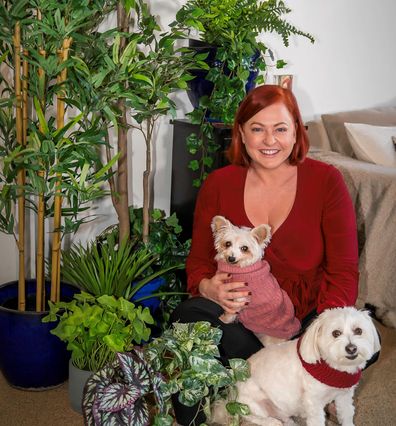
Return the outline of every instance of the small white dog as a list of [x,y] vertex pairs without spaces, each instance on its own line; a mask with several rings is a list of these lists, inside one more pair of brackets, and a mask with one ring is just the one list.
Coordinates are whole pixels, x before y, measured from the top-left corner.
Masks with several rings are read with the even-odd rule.
[[213,217],[211,224],[216,252],[215,259],[218,263],[218,272],[231,273],[231,280],[235,282],[246,282],[248,287],[239,290],[250,290],[251,298],[234,298],[240,302],[249,300],[249,304],[238,315],[223,313],[219,318],[225,323],[232,323],[238,318],[243,325],[255,333],[265,346],[283,341],[295,335],[300,330],[300,323],[295,316],[294,307],[287,293],[281,289],[278,282],[271,273],[269,264],[263,259],[264,251],[271,239],[271,229],[269,225],[263,224],[254,228],[238,227],[222,216]]
[[[286,342],[264,348],[249,358],[251,376],[247,381],[238,383],[238,401],[247,404],[250,409],[250,414],[244,418],[249,422],[258,425],[272,426],[285,424],[290,425],[294,424],[292,416],[305,418],[308,426],[325,426],[324,406],[335,400],[338,419],[343,426],[352,426],[354,413],[353,395],[363,369],[367,362],[380,348],[378,333],[367,311],[360,311],[352,307],[327,309],[310,325],[304,335],[299,339]],[[227,415],[223,404],[218,404],[214,407],[212,422],[227,425]]]
[[[215,260],[227,263],[242,268],[252,265],[262,259],[264,255],[264,251],[271,239],[271,229],[269,225],[263,224],[251,229],[252,228],[239,227],[235,226],[228,220],[222,216],[217,215],[213,217],[211,225],[214,238],[216,253]],[[225,323],[231,323],[235,321],[238,316],[234,314],[224,313],[220,319]],[[238,298],[234,301],[243,302],[249,298]]]

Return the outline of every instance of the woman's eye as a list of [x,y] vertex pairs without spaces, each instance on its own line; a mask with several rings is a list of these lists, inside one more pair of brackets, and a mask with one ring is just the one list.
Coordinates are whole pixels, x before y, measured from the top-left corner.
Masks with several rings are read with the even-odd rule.
[[247,252],[248,251],[248,247],[246,246],[242,246],[241,249],[242,252]]
[[340,336],[342,334],[340,330],[334,330],[332,333],[333,337],[336,338]]
[[225,247],[227,248],[231,246],[232,245],[230,241],[226,241],[228,242],[225,242]]
[[258,127],[255,127],[250,130],[254,133],[257,132],[261,132],[262,128]]
[[284,127],[280,127],[282,128],[277,128],[276,131],[280,133],[284,133],[288,131],[288,128]]
[[360,335],[362,334],[362,330],[361,328],[358,328],[354,329],[354,334],[356,335]]

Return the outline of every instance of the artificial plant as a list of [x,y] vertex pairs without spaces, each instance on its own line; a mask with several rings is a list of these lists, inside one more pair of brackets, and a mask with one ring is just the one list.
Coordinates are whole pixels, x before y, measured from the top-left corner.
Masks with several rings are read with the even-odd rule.
[[78,214],[85,209],[88,202],[104,194],[101,186],[108,177],[108,171],[112,163],[102,166],[98,148],[105,143],[105,136],[96,116],[88,113],[80,96],[82,82],[72,72],[79,60],[73,54],[89,42],[95,29],[102,21],[113,2],[104,0],[77,2],[73,0],[17,0],[3,1],[0,7],[0,24],[2,31],[0,42],[0,60],[2,68],[0,110],[0,151],[1,161],[0,184],[0,230],[15,236],[19,254],[19,279],[18,308],[24,311],[26,307],[25,280],[25,264],[26,208],[34,213],[37,222],[36,253],[36,311],[42,311],[45,305],[44,266],[45,249],[46,219],[53,219],[51,253],[51,299],[54,303],[60,299],[60,253],[62,236],[71,232],[75,232],[84,220]]
[[117,352],[130,351],[135,343],[139,344],[149,339],[151,331],[149,327],[154,321],[148,308],[136,305],[122,297],[104,295],[96,297],[86,292],[82,292],[74,295],[70,302],[59,302],[55,303],[49,302],[50,306],[49,314],[43,318],[43,322],[57,321],[57,325],[51,332],[67,344],[67,349],[71,351],[71,359],[74,366],[81,369],[95,372],[114,361]]
[[172,410],[171,396],[177,394],[181,403],[191,407],[201,402],[200,408],[210,417],[210,404],[222,396],[231,396],[226,408],[233,419],[234,424],[238,424],[239,416],[249,414],[247,405],[236,402],[234,389],[237,381],[249,378],[249,370],[247,361],[240,359],[230,359],[228,368],[222,365],[218,348],[222,333],[219,329],[210,326],[207,321],[188,324],[176,323],[160,337],[154,339],[142,348],[136,347],[129,353],[118,353],[114,363],[106,366],[91,377],[87,382],[84,393],[83,402],[84,421],[87,426],[112,424],[141,426],[145,425],[170,426],[174,423],[174,414]]
[[[145,145],[145,170],[143,174],[143,220],[142,239],[147,244],[149,240],[149,225],[152,208],[152,151],[155,141],[154,134],[155,126],[159,118],[168,114],[175,114],[175,103],[170,97],[174,91],[187,88],[187,81],[193,77],[189,73],[190,69],[205,65],[185,49],[176,47],[177,41],[186,36],[177,26],[167,31],[162,31],[154,16],[150,14],[148,6],[143,0],[124,1],[117,4],[117,27],[97,34],[94,42],[81,59],[80,67],[74,71],[85,81],[85,91],[81,95],[84,99],[88,109],[98,115],[106,132],[113,129],[117,136],[117,150],[119,157],[113,174],[109,181],[112,195],[112,201],[118,216],[120,241],[130,236],[128,189],[128,171],[127,167],[128,145],[128,133],[131,128],[142,133]],[[108,160],[113,156],[110,147],[107,151]],[[110,132],[106,139],[111,140]]]
[[281,68],[287,63],[281,59],[275,60],[273,53],[261,40],[264,33],[276,33],[280,35],[285,46],[289,46],[289,38],[293,35],[303,36],[314,42],[313,36],[298,29],[285,20],[284,16],[292,11],[283,0],[269,0],[265,1],[249,0],[188,0],[177,13],[176,20],[172,25],[192,30],[199,39],[208,45],[217,47],[215,57],[205,78],[213,84],[211,94],[201,98],[197,107],[188,115],[192,124],[199,124],[199,132],[191,134],[187,139],[187,148],[191,154],[201,153],[199,160],[192,160],[189,165],[191,169],[200,171],[200,177],[194,180],[193,185],[198,187],[206,177],[213,163],[213,154],[219,147],[214,138],[214,129],[213,122],[219,122],[226,126],[232,126],[236,111],[240,103],[245,96],[248,79],[252,70],[257,72],[256,84],[264,83],[264,78],[267,66],[266,61],[269,57],[274,61],[276,68]]

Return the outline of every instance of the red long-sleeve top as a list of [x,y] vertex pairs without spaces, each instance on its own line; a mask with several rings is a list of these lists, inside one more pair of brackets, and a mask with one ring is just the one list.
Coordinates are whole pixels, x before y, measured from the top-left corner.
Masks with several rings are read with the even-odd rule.
[[[341,174],[337,169],[330,165],[308,158],[297,166],[297,190],[293,206],[288,216],[272,236],[271,242],[265,251],[265,257],[271,268],[272,273],[289,296],[295,308],[297,318],[302,319],[315,308],[319,313],[325,309],[334,307],[353,306],[357,300],[358,282],[358,254],[356,220],[351,199]],[[222,215],[231,221],[234,225],[252,227],[244,208],[244,189],[247,172],[245,167],[230,165],[212,172],[205,181],[199,192],[195,208],[192,245],[186,264],[188,280],[188,289],[192,295],[199,295],[198,285],[202,279],[212,277],[216,271],[215,251],[210,223],[214,215]]]

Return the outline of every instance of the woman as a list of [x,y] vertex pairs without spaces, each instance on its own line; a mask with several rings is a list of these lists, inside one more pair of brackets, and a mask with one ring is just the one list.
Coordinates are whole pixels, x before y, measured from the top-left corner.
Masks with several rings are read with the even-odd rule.
[[[240,105],[234,123],[231,145],[227,153],[231,165],[215,171],[205,180],[197,199],[194,217],[192,247],[187,262],[188,288],[193,297],[181,304],[173,313],[173,321],[190,322],[205,320],[223,329],[223,336],[220,348],[223,363],[234,357],[247,358],[262,347],[255,335],[239,323],[225,325],[218,319],[222,312],[236,313],[245,307],[245,302],[238,302],[233,299],[249,296],[249,286],[243,291],[232,291],[245,285],[240,282],[224,283],[231,278],[223,274],[216,274],[215,254],[210,224],[214,215],[222,215],[238,226],[254,227],[266,222],[272,229],[272,240],[265,252],[265,258],[270,265],[272,273],[289,296],[295,308],[295,315],[302,323],[302,327],[318,313],[328,308],[354,305],[357,297],[358,281],[358,254],[356,224],[353,206],[341,174],[332,166],[307,158],[308,138],[295,97],[291,92],[278,86],[264,85],[252,90]],[[194,410],[175,404],[178,422],[186,426],[196,414]]]

